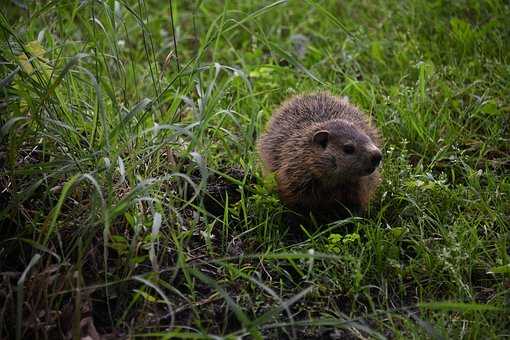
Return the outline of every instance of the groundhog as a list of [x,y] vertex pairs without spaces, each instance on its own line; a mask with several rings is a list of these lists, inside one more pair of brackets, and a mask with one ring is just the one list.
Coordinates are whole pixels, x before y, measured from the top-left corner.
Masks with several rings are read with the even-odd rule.
[[349,214],[360,214],[365,210],[380,181],[379,167],[382,157],[379,133],[368,117],[345,99],[336,97],[326,92],[319,92],[292,97],[286,101],[273,113],[266,132],[258,141],[258,148],[266,172],[273,172],[276,176],[279,196],[285,205],[302,214],[345,216]]

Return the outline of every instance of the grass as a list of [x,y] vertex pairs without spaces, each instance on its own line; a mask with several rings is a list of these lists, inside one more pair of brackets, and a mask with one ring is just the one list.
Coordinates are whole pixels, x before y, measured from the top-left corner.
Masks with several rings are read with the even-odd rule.
[[[510,335],[510,236],[510,47],[509,4],[504,1],[234,1],[97,1],[9,2],[0,10],[1,45],[0,242],[0,338],[78,338],[82,336],[188,338],[498,338]],[[263,178],[254,144],[273,110],[287,95],[320,89],[343,95],[375,118],[384,138],[383,182],[367,214],[322,226],[305,225],[298,230],[285,226],[284,209],[273,190],[270,178]]]

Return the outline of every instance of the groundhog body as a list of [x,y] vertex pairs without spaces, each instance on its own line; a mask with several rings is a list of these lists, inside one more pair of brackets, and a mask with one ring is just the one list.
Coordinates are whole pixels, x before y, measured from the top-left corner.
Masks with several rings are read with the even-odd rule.
[[258,149],[267,171],[275,172],[280,199],[289,207],[303,214],[335,214],[339,216],[349,213],[361,213],[367,206],[380,181],[378,167],[382,157],[379,147],[380,143],[379,133],[368,117],[345,100],[324,92],[292,97],[281,105],[273,114],[266,133],[258,140]]

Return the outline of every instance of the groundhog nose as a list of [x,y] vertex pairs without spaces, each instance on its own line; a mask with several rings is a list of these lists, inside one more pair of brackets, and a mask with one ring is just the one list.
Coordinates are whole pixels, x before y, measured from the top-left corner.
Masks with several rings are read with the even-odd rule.
[[375,151],[374,150],[371,156],[371,161],[372,165],[374,168],[378,166],[380,163],[382,159],[382,155],[380,151],[378,150]]

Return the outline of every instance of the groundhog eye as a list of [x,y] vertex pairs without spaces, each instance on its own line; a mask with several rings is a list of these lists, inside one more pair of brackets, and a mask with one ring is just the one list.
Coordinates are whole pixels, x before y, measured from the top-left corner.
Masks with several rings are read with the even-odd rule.
[[347,143],[349,144],[344,144],[343,147],[344,152],[348,154],[353,154],[355,150],[355,148],[353,144]]

